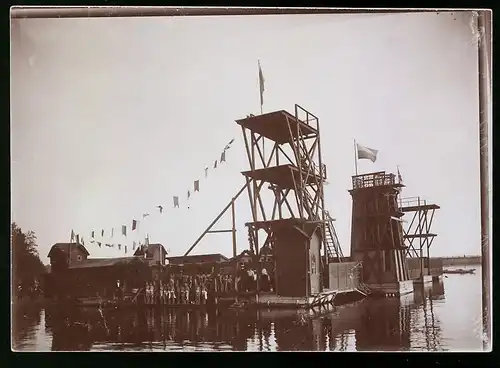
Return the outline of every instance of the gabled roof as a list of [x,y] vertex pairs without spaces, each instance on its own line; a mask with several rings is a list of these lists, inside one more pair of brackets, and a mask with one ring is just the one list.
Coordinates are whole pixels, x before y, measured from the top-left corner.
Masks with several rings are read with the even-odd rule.
[[140,263],[146,263],[144,260],[138,257],[121,257],[117,258],[99,258],[89,259],[70,266],[69,269],[93,268],[104,267],[109,267],[119,265],[125,265],[135,263],[133,262]]
[[48,257],[50,258],[53,254],[54,249],[59,249],[66,253],[69,253],[70,249],[70,247],[75,247],[75,246],[88,256],[90,254],[84,246],[80,244],[74,243],[55,243],[51,248],[47,256]]
[[146,248],[146,252],[147,258],[149,258],[153,257],[153,255],[158,249],[162,249],[165,255],[167,252],[165,248],[162,244],[158,243],[153,243],[146,247],[138,247],[134,253],[134,256],[142,256],[144,255],[144,251]]
[[206,263],[215,262],[213,263],[221,262],[225,262],[229,259],[221,254],[204,254],[202,255],[181,256],[173,257],[166,257],[170,264],[181,264]]

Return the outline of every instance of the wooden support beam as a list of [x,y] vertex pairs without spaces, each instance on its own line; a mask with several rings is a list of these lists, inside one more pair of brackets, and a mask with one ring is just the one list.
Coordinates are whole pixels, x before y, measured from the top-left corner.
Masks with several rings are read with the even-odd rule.
[[220,213],[212,222],[207,228],[194,243],[186,252],[184,256],[190,255],[189,254],[202,239],[212,228],[223,215],[231,206],[232,204],[241,194],[247,187],[248,185],[248,180],[245,184],[237,193],[233,198]]

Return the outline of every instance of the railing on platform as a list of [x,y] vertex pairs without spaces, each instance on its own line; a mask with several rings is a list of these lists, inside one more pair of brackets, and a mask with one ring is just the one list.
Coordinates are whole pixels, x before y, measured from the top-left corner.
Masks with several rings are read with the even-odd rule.
[[352,181],[353,189],[369,188],[370,187],[385,186],[392,185],[396,184],[395,174],[387,174],[383,171],[384,172],[379,172],[360,175],[354,176],[352,177]]
[[412,207],[425,206],[427,202],[419,197],[406,197],[404,198],[400,198],[399,201],[399,208],[410,207]]
[[318,169],[318,165],[316,163],[312,162],[310,163],[306,157],[303,157],[300,162],[302,170],[307,171],[309,168],[309,166],[312,166],[312,174],[319,177],[324,181],[328,180],[327,179],[327,171],[326,164],[321,164],[321,169]]
[[[319,125],[319,120],[316,116],[297,104],[295,104],[295,115],[296,119],[310,126],[315,129],[318,129]],[[313,124],[311,123],[315,123],[315,127]]]

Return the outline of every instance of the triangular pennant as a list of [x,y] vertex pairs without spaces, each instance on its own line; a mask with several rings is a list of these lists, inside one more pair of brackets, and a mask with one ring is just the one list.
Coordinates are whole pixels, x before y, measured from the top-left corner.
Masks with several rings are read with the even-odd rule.
[[191,194],[189,190],[187,192],[187,198],[189,199]]
[[224,150],[221,154],[220,163],[221,161],[221,163],[226,161],[225,155],[225,151]]
[[101,231],[101,237],[104,237],[104,234],[105,232],[103,228]]
[[179,207],[179,198],[178,196],[174,196],[173,198],[174,208],[177,207]]
[[141,216],[143,216],[143,219],[149,216],[151,214],[147,213],[145,213]]
[[217,164],[218,164],[217,160],[215,160],[213,168],[216,169],[217,168]]
[[194,181],[194,190],[195,192],[199,192],[199,180],[195,180],[197,181]]
[[123,236],[127,236],[127,229],[126,225],[122,225],[122,234]]
[[137,220],[133,220],[132,223],[132,231],[136,230],[137,226],[138,226],[138,222]]
[[97,242],[97,244],[100,248],[101,246],[101,242]]
[[92,231],[91,233],[91,237],[94,238],[95,237],[94,234],[95,236],[95,231]]
[[76,234],[76,243],[79,244],[80,242],[79,234]]

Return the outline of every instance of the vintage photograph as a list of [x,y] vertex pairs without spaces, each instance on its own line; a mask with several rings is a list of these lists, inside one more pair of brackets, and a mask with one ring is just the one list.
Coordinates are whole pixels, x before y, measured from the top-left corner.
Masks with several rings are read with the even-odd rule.
[[195,8],[13,8],[11,12],[11,343],[12,351],[271,352],[309,351],[448,352],[491,351],[491,10],[391,10]]

